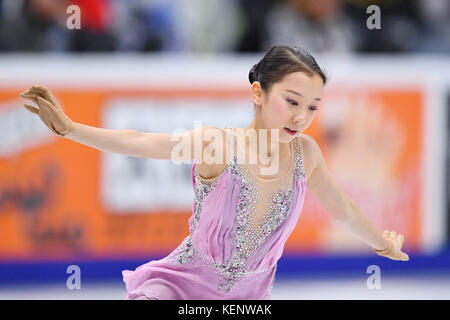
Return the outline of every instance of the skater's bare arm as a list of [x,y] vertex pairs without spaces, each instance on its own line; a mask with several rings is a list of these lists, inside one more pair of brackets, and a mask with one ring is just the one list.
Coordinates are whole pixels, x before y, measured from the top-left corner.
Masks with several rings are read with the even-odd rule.
[[[124,129],[120,130],[94,127],[79,123],[74,123],[74,127],[65,137],[73,141],[92,147],[101,151],[121,154],[136,157],[162,159],[170,159],[170,134],[146,133],[130,129]],[[149,140],[145,138],[152,136]]]
[[101,151],[116,153],[137,157],[172,160],[176,161],[191,160],[195,159],[200,160],[203,154],[203,150],[213,141],[210,137],[215,135],[223,136],[223,130],[213,127],[207,127],[197,128],[193,130],[175,134],[157,133],[149,133],[128,129],[117,130],[90,126],[72,121],[64,112],[58,101],[47,87],[39,85],[35,85],[21,93],[20,96],[35,103],[36,105],[25,104],[25,108],[38,116],[53,133],[79,143],[92,147]]
[[[202,135],[207,131],[203,129],[209,129],[214,127],[203,127],[177,134],[163,133],[142,132],[130,129],[117,130],[93,127],[78,123],[74,123],[74,128],[65,137],[69,139],[92,147],[102,151],[122,154],[137,157],[178,161],[198,159],[202,154],[201,150],[205,147],[206,142]],[[197,144],[200,148],[200,152],[194,152]]]
[[387,246],[387,240],[382,237],[380,233],[376,231],[372,225],[363,214],[357,205],[343,190],[335,180],[329,171],[326,164],[325,160],[319,147],[312,137],[303,134],[304,139],[302,140],[304,153],[310,155],[313,165],[309,179],[307,181],[307,187],[331,215],[334,218],[350,229],[350,231],[372,247],[376,249],[385,249]]

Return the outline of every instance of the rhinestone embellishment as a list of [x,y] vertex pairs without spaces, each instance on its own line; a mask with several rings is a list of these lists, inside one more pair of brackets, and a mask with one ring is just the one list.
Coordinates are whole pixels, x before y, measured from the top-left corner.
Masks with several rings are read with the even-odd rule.
[[219,264],[214,265],[221,271],[222,281],[218,286],[218,290],[228,292],[233,288],[237,280],[241,279],[245,272],[244,265],[248,258],[268,237],[285,219],[289,210],[289,206],[293,195],[292,189],[287,186],[277,191],[273,191],[273,194],[270,200],[270,206],[266,215],[258,227],[256,231],[252,230],[250,223],[255,216],[254,206],[257,200],[257,191],[255,181],[248,172],[248,169],[238,165],[235,156],[229,168],[229,172],[240,177],[242,181],[236,216],[237,221],[236,238],[236,247],[230,260],[229,265]]
[[192,242],[192,234],[194,233],[196,225],[200,219],[200,215],[205,197],[214,189],[217,183],[217,179],[209,182],[208,183],[201,180],[194,169],[195,190],[194,207],[194,213],[193,222],[191,226],[189,235],[182,243],[178,248],[178,252],[175,258],[178,263],[183,264],[191,261],[192,257],[194,253],[194,248]]
[[[226,293],[231,291],[237,282],[245,277],[265,273],[269,269],[254,271],[245,270],[244,265],[247,260],[254,251],[261,246],[271,233],[279,227],[287,217],[294,194],[292,186],[285,186],[278,190],[273,191],[266,214],[255,230],[252,230],[250,221],[255,217],[254,207],[258,199],[257,184],[246,168],[238,164],[235,154],[225,169],[229,174],[240,177],[241,185],[238,202],[236,208],[236,247],[228,264],[216,263],[196,250],[192,243],[192,235],[199,220],[204,198],[216,187],[217,179],[203,182],[194,169],[195,186],[194,215],[189,234],[175,252],[175,261],[181,264],[191,261],[194,255],[211,267],[220,275],[221,279],[218,285],[217,289]],[[300,139],[296,138],[293,142],[294,150],[294,173],[295,178],[305,177],[303,162],[303,152]],[[272,287],[274,279],[272,279]]]
[[303,159],[303,150],[300,138],[296,138],[293,142],[295,152],[294,173],[295,177],[299,180],[301,176],[305,177],[306,176],[304,168]]

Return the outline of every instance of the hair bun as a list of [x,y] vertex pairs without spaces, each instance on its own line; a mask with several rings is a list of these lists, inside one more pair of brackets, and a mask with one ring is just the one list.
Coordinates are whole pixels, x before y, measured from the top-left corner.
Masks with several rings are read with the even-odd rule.
[[258,81],[258,77],[257,68],[258,64],[256,64],[250,69],[249,76],[249,80],[251,84],[255,81]]

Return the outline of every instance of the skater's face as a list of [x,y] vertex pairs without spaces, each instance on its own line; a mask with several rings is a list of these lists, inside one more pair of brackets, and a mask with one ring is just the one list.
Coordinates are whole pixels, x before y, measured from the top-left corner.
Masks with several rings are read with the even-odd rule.
[[[270,134],[270,129],[279,129],[279,134],[280,142],[289,142],[305,130],[310,125],[316,114],[322,97],[322,93],[324,85],[320,76],[316,74],[310,76],[302,72],[295,72],[287,75],[281,80],[273,84],[268,93],[265,93],[261,88],[259,83],[253,82],[252,87],[254,101],[257,106],[257,112],[262,127],[267,128]],[[292,136],[286,128],[297,130]]]

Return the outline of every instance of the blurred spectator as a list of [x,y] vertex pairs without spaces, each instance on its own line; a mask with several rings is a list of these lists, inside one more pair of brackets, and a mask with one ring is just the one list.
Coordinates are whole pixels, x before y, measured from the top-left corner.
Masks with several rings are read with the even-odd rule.
[[[346,10],[351,17],[358,25],[357,32],[361,42],[358,51],[365,53],[374,53],[383,52],[392,53],[417,51],[417,45],[421,40],[423,26],[420,21],[416,0],[348,0]],[[366,27],[366,22],[370,14],[366,13],[367,7],[371,5],[376,5],[380,7],[381,15],[381,29],[373,29],[371,30]]]
[[265,24],[264,22],[268,13],[275,3],[275,0],[240,0],[239,4],[243,17],[243,24],[240,39],[236,42],[235,51],[240,52],[252,52],[263,51],[262,43],[265,32]]
[[[237,52],[264,51],[273,44],[283,44],[301,46],[314,53],[342,53],[359,52],[363,53],[428,52],[450,52],[450,1],[445,0],[295,0],[241,0],[241,6],[246,18],[246,29],[236,48]],[[366,12],[369,5],[379,5],[381,13],[381,29],[368,29],[366,23],[370,14]]]
[[[450,52],[450,1],[446,0],[207,0],[0,0],[0,51],[142,51],[223,52],[229,51],[246,52],[264,51],[274,44],[301,46],[314,53],[342,53],[361,52],[365,53],[390,52]],[[66,28],[67,8],[71,3],[81,7],[81,30],[70,30]],[[377,4],[381,9],[381,30],[369,30],[365,24],[369,16],[366,12],[368,5]]]
[[79,6],[81,11],[81,30],[72,30],[69,32],[70,40],[70,46],[69,50],[82,52],[85,51],[111,51],[116,49],[116,37],[111,31],[111,26],[114,22],[112,13],[110,0],[73,0],[69,3]]
[[446,0],[418,0],[418,11],[424,26],[424,32],[421,36],[417,44],[417,51],[430,52],[450,53],[450,1]]
[[30,0],[26,1],[20,0],[4,0],[1,2],[2,8],[2,19],[0,23],[0,50],[7,51],[45,51],[49,50],[54,51],[67,50],[68,44],[68,39],[67,30],[65,24],[65,11],[68,3],[64,0]]
[[114,24],[112,26],[112,31],[116,35],[117,41],[117,50],[122,51],[165,51],[172,50],[175,45],[176,32],[174,24],[174,9],[176,6],[175,0],[131,0],[127,1],[121,0],[116,0],[112,2],[112,7]]
[[284,44],[294,46],[300,46],[313,53],[348,53],[356,50],[359,45],[352,22],[343,9],[344,0],[286,0],[282,1],[277,1],[275,5],[269,10],[263,21],[260,21],[261,35],[261,43],[259,50],[263,51],[269,47],[276,44]]
[[[0,37],[0,50],[5,51],[78,51],[115,50],[114,38],[108,29],[112,20],[108,14],[108,0],[98,0],[94,1],[84,0],[73,0],[69,2],[65,0],[2,0],[2,15]],[[66,25],[66,20],[68,16],[66,12],[67,7],[72,4],[78,5],[81,10],[81,30],[69,30]]]
[[239,10],[237,0],[207,0],[132,0],[128,1],[114,0],[115,22],[113,29],[119,40],[118,50],[158,51],[214,52],[232,51],[241,33],[242,17]]
[[240,10],[238,0],[178,0],[177,11],[176,28],[179,33],[181,48],[186,51],[193,52],[210,52],[233,51],[236,44],[242,32],[243,19],[244,19]]

